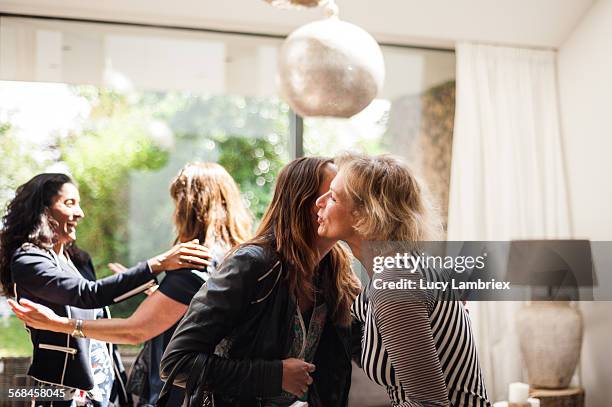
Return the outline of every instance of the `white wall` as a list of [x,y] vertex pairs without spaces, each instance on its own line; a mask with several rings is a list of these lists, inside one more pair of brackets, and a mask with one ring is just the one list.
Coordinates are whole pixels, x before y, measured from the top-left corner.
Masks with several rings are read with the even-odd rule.
[[[598,0],[580,22],[560,48],[558,55],[558,74],[563,135],[565,148],[570,199],[575,236],[599,240],[612,241],[612,14],[612,0]],[[582,383],[587,393],[587,406],[612,406],[612,302],[581,303],[585,325],[585,333],[581,364]],[[599,276],[612,274],[610,270],[600,267],[596,270]]]
[[[341,18],[361,26],[375,36],[379,41],[451,47],[456,41],[467,40],[512,45],[557,47],[584,13],[592,5],[593,0],[379,0],[338,0]],[[229,1],[211,0],[115,0],[95,1],[73,0],[0,0],[0,11],[12,13],[39,14],[57,16],[177,25],[184,25],[231,30],[286,34],[305,22],[321,18],[323,10],[283,10],[271,7],[262,0],[233,0]]]

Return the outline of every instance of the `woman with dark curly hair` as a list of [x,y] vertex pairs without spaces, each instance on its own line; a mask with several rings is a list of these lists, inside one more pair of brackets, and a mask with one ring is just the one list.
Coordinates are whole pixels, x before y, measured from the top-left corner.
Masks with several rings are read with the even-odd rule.
[[83,334],[83,321],[109,316],[106,306],[126,299],[155,285],[155,275],[160,272],[182,268],[202,268],[208,266],[210,255],[208,249],[193,242],[178,244],[166,253],[154,257],[123,272],[97,281],[89,254],[74,246],[77,225],[84,216],[77,187],[68,175],[56,173],[44,173],[36,176],[18,188],[15,197],[9,202],[0,233],[0,280],[5,295],[37,302],[47,307],[60,316],[72,318],[71,333],[59,333],[33,328],[29,329],[34,351],[28,374],[40,383],[61,386],[73,400],[51,403],[57,406],[81,403],[105,406],[115,399],[115,395],[126,397],[121,379],[124,374],[118,355],[111,344],[85,338]]

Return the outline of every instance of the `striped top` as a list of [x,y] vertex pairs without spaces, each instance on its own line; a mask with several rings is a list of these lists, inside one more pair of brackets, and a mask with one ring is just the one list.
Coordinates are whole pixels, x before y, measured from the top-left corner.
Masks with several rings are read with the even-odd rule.
[[[407,407],[420,406],[465,406],[490,407],[478,359],[469,317],[460,301],[436,299],[437,293],[433,291],[407,288],[382,289],[382,283],[416,281],[417,287],[423,274],[400,270],[386,270],[374,275],[369,284],[357,298],[352,309],[355,318],[363,324],[361,364],[367,376],[376,383],[386,387],[393,406]],[[427,279],[440,280],[429,270],[425,272]]]

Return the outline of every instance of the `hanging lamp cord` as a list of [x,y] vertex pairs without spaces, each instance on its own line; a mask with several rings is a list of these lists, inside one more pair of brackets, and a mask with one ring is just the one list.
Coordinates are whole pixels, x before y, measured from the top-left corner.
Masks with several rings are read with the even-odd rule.
[[339,9],[335,1],[336,0],[328,0],[324,10],[325,16],[328,18],[333,18],[331,17],[338,18],[339,16]]

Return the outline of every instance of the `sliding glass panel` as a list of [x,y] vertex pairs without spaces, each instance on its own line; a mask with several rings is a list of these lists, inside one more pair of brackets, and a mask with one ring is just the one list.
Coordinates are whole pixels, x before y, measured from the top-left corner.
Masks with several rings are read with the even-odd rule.
[[189,31],[16,18],[0,18],[0,158],[4,164],[0,176],[0,206],[12,197],[16,187],[39,172],[60,170],[71,173],[79,185],[86,217],[79,227],[78,245],[92,254],[100,276],[107,274],[107,262],[135,263],[168,248],[174,240],[169,182],[187,162],[212,161],[223,165],[241,186],[243,199],[258,220],[269,201],[277,170],[289,160],[289,107],[276,96],[275,82],[277,50],[281,40],[246,36],[213,34]]
[[356,151],[370,154],[391,153],[401,156],[424,178],[436,199],[445,220],[447,212],[454,113],[455,75],[455,54],[450,52],[390,47],[382,47],[386,65],[386,78],[383,92],[365,110],[349,119],[309,118],[304,119],[304,146],[306,154],[333,156],[343,151]]

